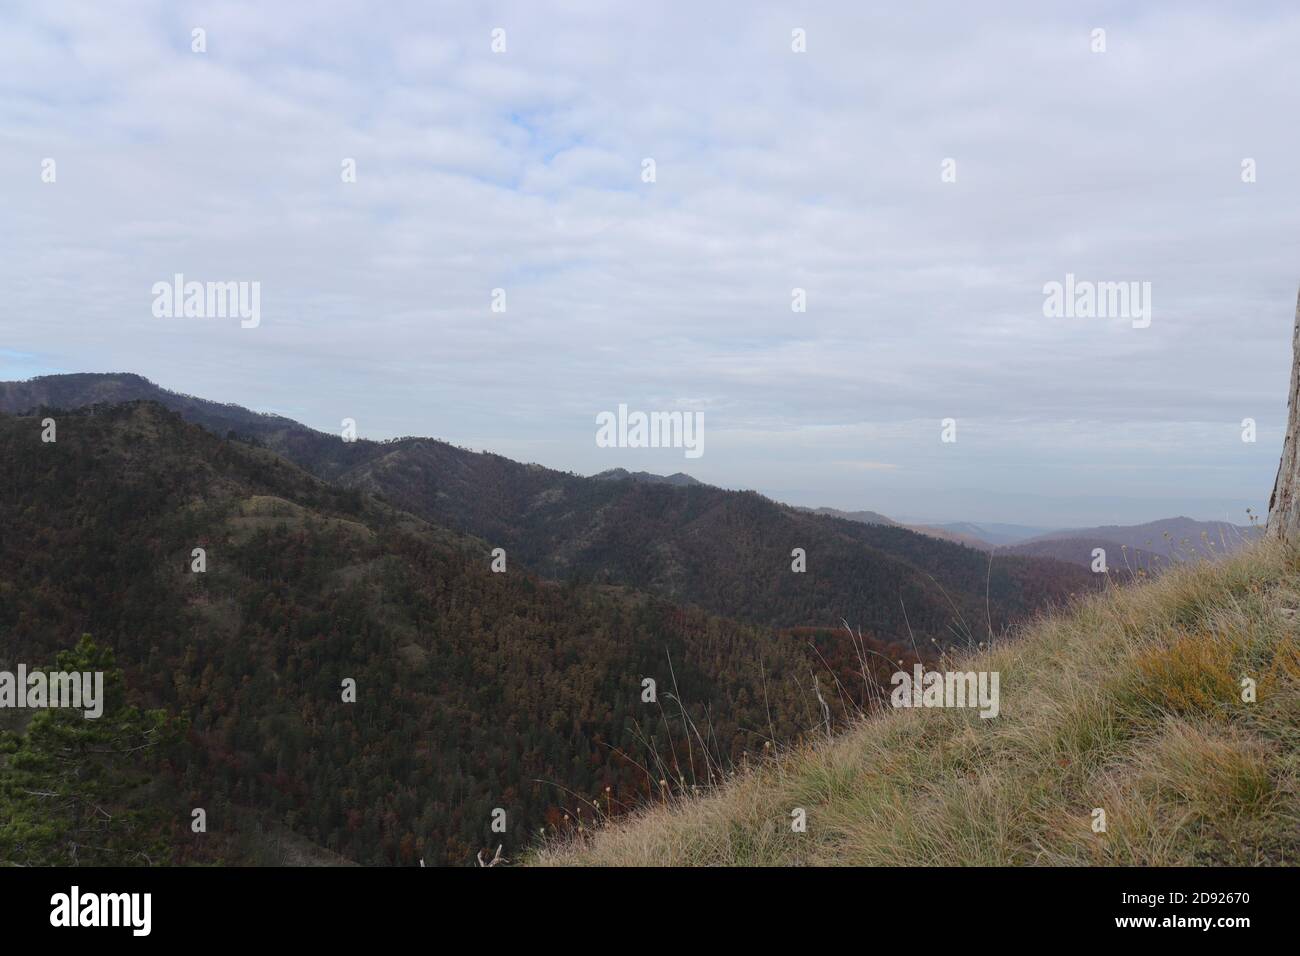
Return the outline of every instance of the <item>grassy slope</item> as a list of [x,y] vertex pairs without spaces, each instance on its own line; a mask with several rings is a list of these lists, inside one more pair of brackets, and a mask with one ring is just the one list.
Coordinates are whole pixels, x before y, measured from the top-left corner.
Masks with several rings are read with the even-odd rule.
[[[1179,567],[1158,580],[1096,596],[1029,626],[1020,638],[969,660],[959,668],[1001,672],[1001,716],[982,720],[974,710],[899,710],[877,715],[822,746],[790,753],[707,797],[679,802],[566,843],[556,841],[533,854],[532,863],[606,865],[939,865],[1102,864],[1111,865],[1296,864],[1300,855],[1300,554],[1267,541],[1220,564]],[[797,806],[807,810],[807,833],[792,833],[789,813]],[[1257,680],[1257,702],[1241,702],[1241,676]],[[1106,810],[1106,833],[1092,832],[1092,809]]]

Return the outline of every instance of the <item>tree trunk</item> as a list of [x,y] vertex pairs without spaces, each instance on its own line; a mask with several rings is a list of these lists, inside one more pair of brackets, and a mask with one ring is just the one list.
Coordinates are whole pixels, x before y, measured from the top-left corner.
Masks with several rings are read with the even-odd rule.
[[1300,545],[1300,460],[1297,456],[1297,432],[1300,425],[1300,298],[1298,298],[1293,338],[1293,359],[1288,402],[1288,423],[1278,472],[1269,505],[1267,534]]

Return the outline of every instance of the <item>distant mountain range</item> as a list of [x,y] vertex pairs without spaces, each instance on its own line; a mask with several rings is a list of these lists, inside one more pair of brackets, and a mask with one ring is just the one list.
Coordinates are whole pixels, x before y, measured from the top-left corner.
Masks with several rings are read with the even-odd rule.
[[963,522],[951,522],[934,526],[940,530],[964,536],[972,540],[983,542],[987,546],[999,547],[1027,540],[1051,531],[1047,528],[992,522],[985,523]]
[[[975,621],[1000,629],[1033,609],[1100,586],[1095,577],[1060,562],[1010,555],[992,565],[977,551],[890,524],[872,524],[791,508],[756,493],[721,490],[680,474],[667,478],[615,469],[590,478],[465,449],[431,438],[346,442],[288,419],[168,391],[137,375],[85,373],[0,384],[0,411],[13,414],[41,406],[70,408],[135,400],[153,400],[217,435],[266,448],[327,481],[371,493],[423,519],[501,547],[522,566],[551,579],[635,588],[740,621],[772,626],[835,626],[845,619],[888,641],[917,639],[945,644],[974,638]],[[804,549],[807,572],[791,573],[795,548]]]
[[1039,535],[1026,543],[1075,538],[1092,538],[1108,540],[1129,548],[1139,548],[1173,557],[1195,552],[1207,555],[1235,550],[1262,534],[1262,528],[1236,525],[1219,521],[1200,521],[1180,516],[1136,525],[1124,526],[1112,525],[1081,529],[1066,529]]
[[[849,617],[897,636],[907,629],[901,613],[888,613],[873,599],[864,599],[857,565],[875,548],[866,580],[909,582],[923,629],[945,631],[942,621],[952,613],[926,576],[953,561],[979,604],[979,560],[919,545],[903,531],[1007,557],[1047,558],[1090,569],[1094,547],[1106,548],[1110,567],[1141,566],[1230,552],[1259,532],[1242,526],[1177,517],[1140,525],[1056,530],[1002,523],[901,523],[875,511],[788,507],[753,493],[719,490],[683,473],[664,476],[613,468],[587,478],[423,438],[345,442],[284,417],[168,391],[138,375],[85,373],[0,383],[0,411],[12,414],[39,406],[74,408],[135,400],[154,400],[216,434],[269,448],[323,479],[368,490],[419,516],[500,544],[543,575],[641,587],[742,620],[791,625]],[[782,575],[769,587],[759,583],[795,546],[820,555],[810,567],[820,581],[818,589],[801,588],[796,577]],[[736,542],[734,553],[725,553],[731,534],[707,530],[733,526],[738,512],[754,523],[765,557]],[[693,490],[691,499],[656,497],[655,488]],[[1073,581],[1050,591],[1055,600],[1089,585]],[[718,568],[729,568],[736,580],[718,593]],[[1012,616],[1027,609],[1004,587]],[[1033,575],[1027,566],[1012,566],[1007,580]],[[915,567],[897,568],[899,559]]]
[[924,534],[1002,555],[1016,555],[1051,558],[1090,568],[1095,562],[1094,549],[1105,549],[1108,567],[1114,571],[1137,570],[1153,571],[1177,562],[1219,558],[1236,551],[1263,533],[1262,526],[1246,526],[1217,521],[1200,521],[1182,516],[1127,526],[1114,525],[1085,528],[1051,530],[1010,524],[959,522],[933,525],[900,523],[878,513],[869,511],[849,512],[828,508],[806,510],[874,524],[902,527]]
[[930,537],[984,550],[990,550],[986,539],[972,533],[974,525],[956,525],[940,526],[920,524],[910,524],[899,522],[873,511],[844,511],[827,507],[800,509],[819,514],[824,514],[844,519],[870,524],[905,528]]
[[999,553],[1055,558],[1084,566],[1091,566],[1096,548],[1104,549],[1108,567],[1119,570],[1127,569],[1153,571],[1180,562],[1220,558],[1236,551],[1264,533],[1261,526],[1241,526],[1223,522],[1206,522],[1180,516],[1131,526],[1103,526],[1092,528],[1055,531],[1020,543],[999,549]]

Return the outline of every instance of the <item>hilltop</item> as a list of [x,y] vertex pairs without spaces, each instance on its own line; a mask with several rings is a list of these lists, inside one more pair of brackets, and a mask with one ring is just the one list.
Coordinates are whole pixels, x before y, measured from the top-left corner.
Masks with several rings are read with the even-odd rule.
[[678,487],[685,487],[703,484],[690,475],[680,472],[665,476],[642,471],[630,472],[622,468],[613,468],[601,472],[591,477],[596,479],[613,480],[626,480],[644,482],[655,484],[666,484]]

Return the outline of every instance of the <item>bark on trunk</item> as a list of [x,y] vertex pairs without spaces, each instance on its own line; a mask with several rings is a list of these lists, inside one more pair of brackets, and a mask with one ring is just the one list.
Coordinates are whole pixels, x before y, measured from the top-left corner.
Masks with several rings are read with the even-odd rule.
[[1278,472],[1269,505],[1267,534],[1300,545],[1300,459],[1297,455],[1297,432],[1300,425],[1300,297],[1298,297],[1295,324],[1293,330],[1293,361],[1288,402],[1288,424]]

